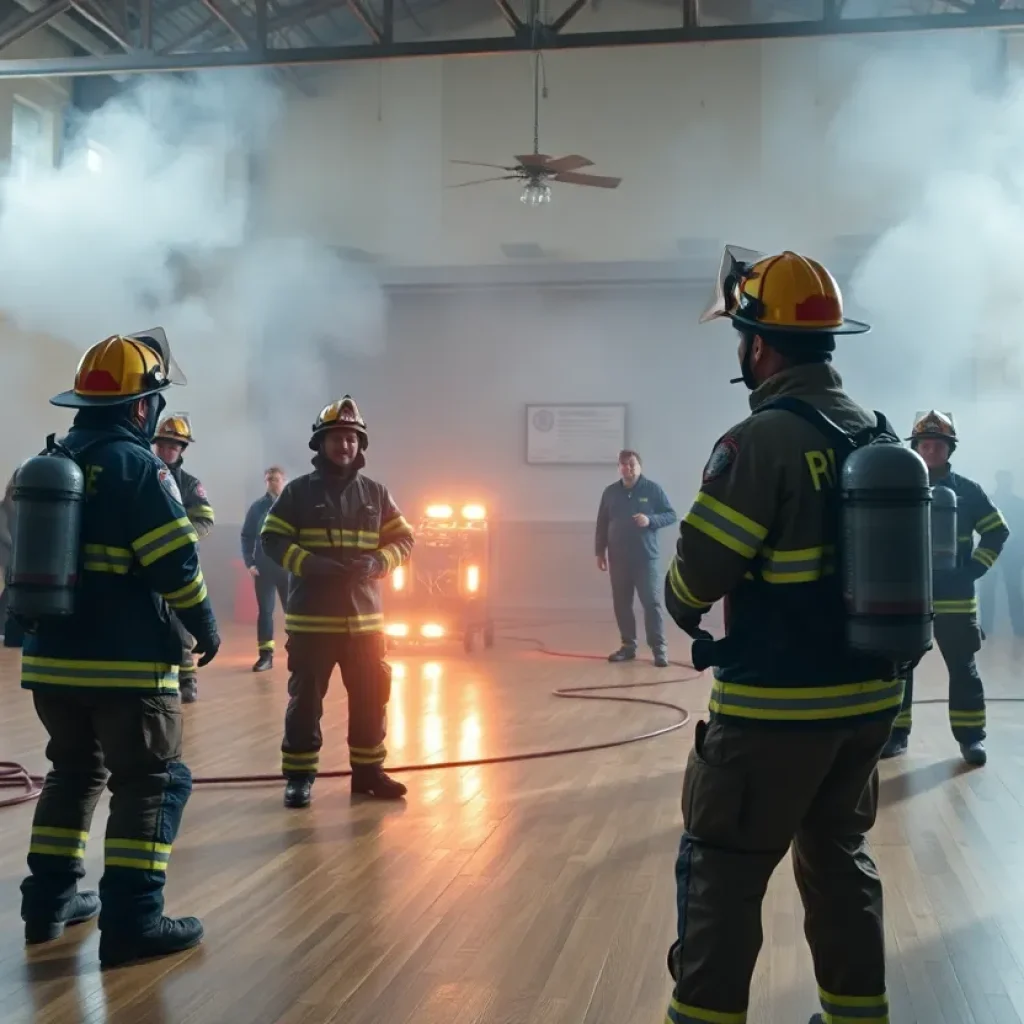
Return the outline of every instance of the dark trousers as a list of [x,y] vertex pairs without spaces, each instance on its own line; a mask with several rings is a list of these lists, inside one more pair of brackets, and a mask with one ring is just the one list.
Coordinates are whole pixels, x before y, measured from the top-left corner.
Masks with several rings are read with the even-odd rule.
[[1009,617],[1014,637],[1024,637],[1024,587],[1022,587],[1022,575],[1024,575],[1024,558],[1015,554],[1008,554],[1004,551],[997,562],[982,578],[980,585],[981,626],[986,635],[992,635],[996,609],[998,585],[1000,580],[1005,588]]
[[612,590],[614,612],[623,647],[635,648],[637,643],[634,595],[638,595],[643,609],[647,644],[654,651],[663,650],[665,646],[659,566],[656,560],[637,557],[615,557],[614,553],[609,553],[609,572]]
[[678,938],[669,955],[675,986],[668,1021],[706,1021],[747,1011],[750,983],[762,942],[762,902],[770,877],[792,843],[794,871],[805,911],[805,933],[811,949],[823,1009],[827,1015],[888,1024],[881,883],[864,837],[875,822],[878,799],[877,761],[890,733],[891,718],[846,727],[822,729],[759,729],[717,721],[698,723],[683,782],[682,807],[685,827],[676,864]]
[[348,696],[348,741],[350,762],[353,768],[382,765],[386,757],[386,707],[390,697],[391,669],[384,659],[385,645],[383,636],[378,634],[359,635],[293,634],[288,639],[289,696],[282,747],[282,773],[289,778],[314,778],[319,768],[319,752],[322,746],[321,720],[330,678],[335,666],[339,667]]
[[274,625],[275,595],[280,601],[283,609],[286,605],[288,582],[288,573],[274,565],[266,566],[258,565],[259,575],[253,580],[258,607],[257,630],[258,649],[273,651],[275,647],[274,638]]
[[172,624],[178,635],[182,646],[182,651],[179,669],[179,687],[181,692],[186,693],[196,688],[196,672],[193,653],[194,640],[179,619],[172,611],[171,616]]
[[98,927],[118,935],[139,936],[154,928],[163,914],[163,891],[170,854],[192,786],[191,774],[181,760],[182,722],[178,696],[77,692],[33,692],[36,711],[50,738],[45,753],[52,765],[35,809],[28,858],[29,876],[21,883],[23,920],[56,922],[84,874],[83,856],[95,806],[105,784],[112,793],[105,842],[105,868],[98,888],[102,904]]
[[[986,708],[983,684],[978,671],[975,656],[981,646],[981,635],[976,618],[969,614],[945,614],[934,617],[934,637],[949,672],[949,720],[954,738],[962,745],[984,740],[986,735]],[[896,738],[909,736],[912,727],[913,677],[913,671],[907,677],[902,707],[894,725],[893,733]]]

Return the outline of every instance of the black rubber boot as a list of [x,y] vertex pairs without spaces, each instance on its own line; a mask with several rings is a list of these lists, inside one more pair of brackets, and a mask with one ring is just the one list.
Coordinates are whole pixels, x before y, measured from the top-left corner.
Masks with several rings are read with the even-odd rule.
[[363,795],[382,800],[397,800],[403,798],[407,792],[407,786],[389,777],[379,765],[357,765],[352,768],[351,791],[353,795]]
[[622,646],[620,649],[608,656],[608,661],[614,663],[620,663],[635,660],[636,656],[636,651],[634,647]]
[[972,743],[960,745],[962,756],[967,764],[973,766],[984,766],[987,762],[987,753],[983,741],[976,741]]
[[252,672],[263,672],[269,670],[273,667],[273,652],[270,650],[261,650],[256,661],[252,667]]
[[661,668],[665,668],[669,667],[669,661],[666,652],[663,650],[655,650],[653,659],[655,667]]
[[304,808],[309,806],[311,802],[311,794],[312,780],[305,778],[294,778],[287,781],[284,797],[284,806],[288,808]]
[[677,939],[671,946],[667,955],[667,963],[668,971],[673,981],[676,981],[677,959],[680,945]]
[[196,677],[193,676],[184,678],[180,683],[180,699],[183,704],[193,703],[197,701],[198,691]]
[[824,1019],[820,1013],[815,1013],[810,1020],[808,1024],[824,1024]]
[[163,916],[153,929],[140,935],[121,934],[104,931],[100,933],[99,954],[101,966],[105,968],[116,967],[136,961],[172,955],[195,947],[201,942],[204,932],[202,922],[197,917],[172,918]]
[[882,751],[880,756],[883,760],[903,755],[908,751],[908,737],[905,735],[900,735],[892,734]]
[[64,907],[56,921],[50,920],[41,921],[33,920],[25,920],[25,945],[33,945],[54,941],[62,935],[66,927],[84,923],[96,917],[100,909],[99,895],[94,891],[83,891],[75,894],[68,904]]

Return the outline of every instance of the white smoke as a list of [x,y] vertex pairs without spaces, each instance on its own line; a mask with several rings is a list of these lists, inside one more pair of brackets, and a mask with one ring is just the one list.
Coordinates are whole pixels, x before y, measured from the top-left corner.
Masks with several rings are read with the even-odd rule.
[[[376,285],[320,242],[310,238],[259,237],[259,197],[252,188],[251,168],[258,165],[285,110],[285,94],[264,72],[235,71],[180,77],[150,75],[90,114],[76,118],[59,168],[0,183],[0,312],[25,334],[44,333],[68,343],[68,359],[49,368],[53,393],[68,387],[79,353],[104,336],[163,325],[190,384],[168,392],[169,410],[189,411],[198,443],[187,457],[232,519],[241,514],[243,498],[259,490],[263,461],[279,461],[303,470],[307,429],[321,406],[334,399],[331,370],[349,353],[376,351],[381,343],[385,301]],[[31,424],[40,422],[41,409],[20,410],[17,386],[11,381],[4,390],[5,412]],[[30,438],[24,455],[38,447],[39,438]]]

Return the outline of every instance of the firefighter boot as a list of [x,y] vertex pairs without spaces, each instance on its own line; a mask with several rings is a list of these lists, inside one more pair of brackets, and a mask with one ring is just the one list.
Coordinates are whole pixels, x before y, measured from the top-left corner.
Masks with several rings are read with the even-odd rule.
[[810,1020],[808,1024],[824,1024],[824,1019],[820,1013],[815,1013]]
[[314,780],[307,778],[289,778],[287,782],[284,797],[284,806],[288,808],[304,808],[309,806],[311,802],[311,788]]
[[960,744],[961,753],[966,763],[972,766],[984,766],[987,761],[987,753],[983,741],[976,741],[972,743],[964,743]]
[[269,650],[260,650],[257,659],[252,668],[252,672],[263,672],[269,670],[273,667],[273,651]]
[[354,765],[352,769],[351,790],[352,795],[364,795],[383,800],[395,800],[404,798],[407,792],[407,786],[389,777],[379,765]]
[[59,913],[56,920],[25,920],[25,945],[33,945],[54,941],[62,935],[66,926],[72,926],[89,921],[99,913],[100,905],[98,894],[94,891],[83,891],[75,894]]
[[621,648],[608,656],[608,661],[614,663],[620,663],[635,660],[636,654],[636,648],[628,645],[624,644]]
[[116,967],[139,960],[150,959],[179,953],[199,945],[204,935],[203,925],[197,917],[172,918],[165,916],[159,918],[153,927],[140,935],[123,934],[107,931],[100,931],[99,956],[101,967],[106,968]]
[[880,756],[883,760],[903,755],[908,751],[908,736],[904,733],[898,733],[894,732],[890,737],[883,749]]

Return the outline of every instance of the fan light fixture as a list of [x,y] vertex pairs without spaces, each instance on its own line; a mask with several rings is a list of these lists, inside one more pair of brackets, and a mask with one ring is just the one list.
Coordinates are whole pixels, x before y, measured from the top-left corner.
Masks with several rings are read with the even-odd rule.
[[520,198],[523,203],[530,206],[539,206],[550,202],[551,198],[551,190],[549,185],[536,181],[530,181],[524,188]]

